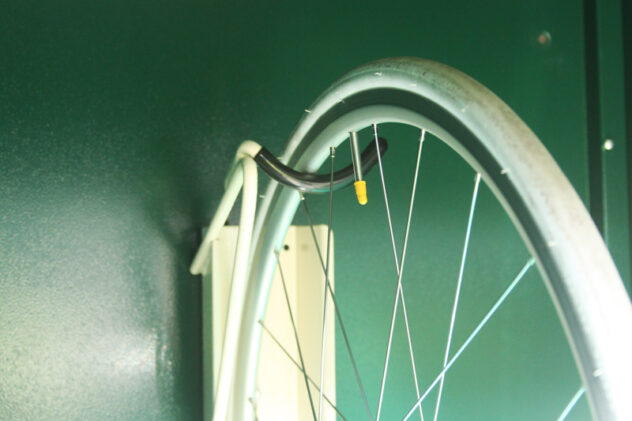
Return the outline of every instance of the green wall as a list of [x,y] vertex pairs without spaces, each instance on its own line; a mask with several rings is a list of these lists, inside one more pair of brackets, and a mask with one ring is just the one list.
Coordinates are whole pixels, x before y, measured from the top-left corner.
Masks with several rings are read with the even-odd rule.
[[[473,76],[503,98],[543,140],[586,202],[590,199],[589,160],[603,136],[589,134],[590,89],[596,88],[604,106],[623,80],[608,78],[600,44],[586,53],[586,34],[600,33],[608,21],[607,7],[591,32],[586,30],[582,4],[570,1],[404,2],[170,2],[165,1],[63,2],[47,0],[3,3],[0,24],[0,419],[199,419],[201,415],[201,363],[200,280],[186,271],[198,242],[200,228],[208,222],[222,193],[222,181],[238,142],[251,137],[276,152],[311,101],[338,76],[357,65],[384,56],[418,56],[445,62]],[[629,242],[626,204],[625,159],[619,159],[599,185],[602,191],[614,188],[604,212],[616,211],[611,224],[621,271],[628,278]],[[601,44],[620,46],[616,31],[600,36]],[[552,43],[543,46],[536,41],[543,30],[551,33]],[[586,72],[587,57],[596,58],[597,67]],[[600,121],[603,128],[624,124],[621,116],[612,123]],[[621,58],[616,48],[608,57]]]

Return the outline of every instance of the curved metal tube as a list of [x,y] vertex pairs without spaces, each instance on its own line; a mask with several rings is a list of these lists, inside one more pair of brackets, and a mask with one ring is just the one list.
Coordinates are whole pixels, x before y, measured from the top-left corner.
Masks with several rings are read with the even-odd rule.
[[[281,162],[270,152],[266,149],[262,147],[260,151],[255,155],[254,159],[258,166],[269,176],[283,185],[291,187],[303,192],[314,193],[321,193],[328,192],[330,188],[330,174],[316,174],[297,171],[285,165]],[[354,179],[354,169],[352,163],[350,165],[334,173],[333,189],[336,190],[353,183]],[[377,163],[377,148],[372,141],[364,150],[361,155],[362,167],[366,173]],[[388,142],[383,138],[378,138],[380,156],[384,156],[388,148]]]

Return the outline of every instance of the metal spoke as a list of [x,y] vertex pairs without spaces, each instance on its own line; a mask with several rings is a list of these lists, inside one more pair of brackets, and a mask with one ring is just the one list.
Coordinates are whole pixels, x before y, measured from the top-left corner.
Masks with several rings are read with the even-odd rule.
[[258,408],[257,403],[255,399],[251,397],[248,400],[251,405],[253,410],[254,416],[255,421],[259,421],[258,412]]
[[[420,396],[420,392],[417,373],[415,360],[414,353],[412,345],[412,340],[410,332],[406,305],[403,291],[403,287],[400,282],[398,290],[400,295],[407,337],[411,361],[416,394],[417,398],[421,397]],[[421,405],[419,411],[421,421],[424,421],[423,411]]]
[[[314,381],[291,355],[281,343],[265,325],[260,319],[258,322],[262,327],[263,329],[277,345],[279,348],[288,358],[301,373],[306,377],[313,387],[320,391],[319,387]],[[323,395],[324,399],[331,407],[337,414],[342,420],[346,421],[346,418],[342,414],[333,402],[324,394]]]
[[305,365],[302,350],[300,344],[296,326],[292,311],[288,293],[285,279],[280,262],[279,251],[275,250],[274,252],[277,260],[277,265],[281,278],[285,297],[288,309],[290,319],[292,326],[296,344],[302,369],[304,376],[305,384],[307,391],[312,413],[314,420],[316,420],[316,414],[314,405],[311,393],[305,368]]
[[[443,365],[444,369],[447,364],[453,335],[456,315],[459,303],[460,293],[464,271],[467,255],[474,213],[476,206],[478,193],[481,177],[480,173],[477,173],[474,186],[467,226],[463,249],[458,277],[456,290],[453,305],[449,330],[444,356]],[[433,421],[437,421],[439,412],[443,389],[445,377],[443,374],[439,384],[439,389],[435,409]]]
[[323,309],[323,321],[321,341],[321,362],[320,385],[319,405],[318,416],[318,421],[322,420],[323,387],[324,383],[325,358],[326,338],[327,316],[327,291],[329,284],[330,247],[333,207],[333,185],[334,169],[335,147],[331,146],[330,149],[330,159],[331,163],[330,170],[329,206],[329,214],[326,253],[325,285]]
[[[410,355],[417,397],[419,398],[419,389],[414,356],[403,290],[401,283],[408,241],[410,227],[414,205],[414,201],[420,165],[422,149],[426,131],[422,129],[420,138],[410,203],[401,258],[401,264],[398,262],[391,217],[388,202],[388,198],[381,158],[378,157],[378,161],[386,208],[389,227],[395,260],[397,276],[397,288],[391,322],[381,385],[376,419],[379,421],[382,405],[391,349],[398,304],[401,297]],[[377,125],[373,124],[374,133],[376,144],[378,140],[377,131]],[[423,412],[420,405],[419,409],[421,421],[423,421]]]
[[[378,160],[378,164],[384,197],[387,216],[393,251],[395,262],[396,267],[399,275],[399,261],[397,253],[394,235],[390,210],[387,192],[384,175],[382,162],[380,154],[378,152],[377,156]],[[379,148],[377,130],[377,124],[373,124],[374,134],[374,139],[377,147]],[[425,134],[425,130],[422,130],[422,141]]]
[[[360,390],[367,414],[370,420],[373,421],[373,416],[372,416],[364,388],[362,383],[357,365],[355,360],[342,317],[335,295],[330,283],[327,283],[328,292],[330,294],[338,322],[354,372],[355,377]],[[301,193],[301,200],[308,222],[312,236],[314,242],[324,275],[327,276],[327,270],[316,235],[312,221],[311,214],[304,196]]]
[[571,399],[563,411],[557,419],[557,421],[564,421],[568,415],[585,392],[585,391],[584,387],[581,387],[575,394]]
[[530,268],[534,265],[535,261],[534,258],[530,258],[507,288],[477,326],[472,332],[450,360],[422,395],[413,406],[404,418],[403,421],[405,421],[409,419],[418,407],[439,382],[440,380],[456,361],[470,344],[475,337],[479,334],[481,330],[510,294],[524,277]]

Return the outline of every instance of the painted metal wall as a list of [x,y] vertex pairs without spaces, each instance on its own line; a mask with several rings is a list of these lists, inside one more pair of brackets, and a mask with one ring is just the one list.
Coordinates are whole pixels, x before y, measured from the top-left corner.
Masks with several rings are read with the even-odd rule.
[[[277,152],[301,114],[326,86],[353,66],[381,57],[407,55],[431,58],[459,68],[488,86],[517,111],[549,148],[582,197],[589,201],[589,151],[602,136],[590,143],[587,86],[592,70],[587,74],[584,10],[579,2],[468,2],[331,2],[251,1],[229,2],[43,2],[5,2],[0,19],[0,371],[0,419],[199,419],[201,415],[201,371],[200,279],[188,275],[187,268],[198,240],[199,228],[208,221],[221,195],[223,178],[238,142],[251,137]],[[620,210],[609,228],[617,238],[618,261],[628,277],[627,208],[616,200],[625,191],[625,161],[619,158],[607,180],[618,180],[608,208]],[[595,51],[621,44],[616,32],[603,35]],[[603,93],[618,90],[621,78],[611,79],[601,73]],[[598,16],[600,32],[616,9],[616,4]],[[622,112],[602,114],[620,131]],[[612,105],[605,96],[600,105]]]

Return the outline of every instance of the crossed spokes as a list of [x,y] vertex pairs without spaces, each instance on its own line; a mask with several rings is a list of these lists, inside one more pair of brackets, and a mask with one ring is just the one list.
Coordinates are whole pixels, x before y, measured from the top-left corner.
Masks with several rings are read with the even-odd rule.
[[[306,369],[301,346],[293,319],[293,311],[286,295],[289,318],[291,317],[298,357],[298,362],[277,339],[265,322],[260,321],[263,330],[277,345],[301,374],[307,391],[312,417],[316,421],[322,421],[324,404],[331,407],[339,419],[348,419],[336,404],[335,396],[327,396],[323,386],[324,378],[326,332],[328,303],[331,302],[347,356],[352,367],[359,398],[362,402],[367,419],[377,421],[383,418],[384,397],[392,355],[394,330],[398,312],[401,308],[406,335],[410,366],[416,400],[410,407],[401,409],[408,411],[402,419],[407,420],[418,414],[420,420],[424,421],[424,401],[433,390],[437,391],[435,404],[431,411],[433,421],[439,420],[444,388],[449,371],[535,264],[535,259],[529,258],[517,272],[513,279],[458,349],[454,347],[454,333],[459,311],[460,300],[474,219],[482,177],[480,173],[475,174],[463,242],[460,263],[455,270],[454,297],[452,301],[450,322],[447,328],[441,370],[432,377],[424,375],[426,379],[433,379],[424,391],[420,389],[421,376],[417,368],[404,285],[405,265],[415,204],[416,192],[419,180],[423,146],[426,139],[426,130],[421,130],[418,140],[416,163],[412,177],[412,187],[405,226],[403,241],[400,248],[394,230],[388,191],[381,157],[378,153],[378,166],[394,263],[393,277],[396,281],[388,339],[384,353],[384,362],[375,411],[372,412],[365,385],[361,378],[356,355],[353,350],[343,318],[341,309],[329,281],[330,267],[330,246],[332,226],[333,189],[330,185],[329,200],[329,215],[327,229],[327,240],[324,257],[314,229],[311,213],[306,199],[301,195],[301,206],[306,217],[324,276],[323,325],[321,340],[320,376],[317,385]],[[584,393],[581,387],[562,410],[558,420],[564,420]],[[334,151],[332,147],[330,158],[330,175],[334,170]],[[286,296],[285,280],[280,262],[277,260]],[[374,141],[378,141],[378,125],[373,125]],[[317,393],[312,395],[312,386]]]

